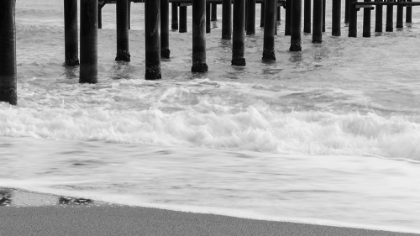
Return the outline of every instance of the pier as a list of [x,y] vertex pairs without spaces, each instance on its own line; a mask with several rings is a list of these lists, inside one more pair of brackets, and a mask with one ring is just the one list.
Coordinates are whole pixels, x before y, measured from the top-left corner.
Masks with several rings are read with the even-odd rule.
[[[246,66],[246,38],[256,34],[256,14],[260,14],[260,27],[264,28],[264,38],[260,45],[263,49],[262,61],[275,61],[276,37],[290,37],[290,44],[289,51],[294,52],[300,51],[306,46],[302,44],[302,33],[312,34],[312,43],[323,43],[322,38],[326,33],[336,37],[342,36],[341,27],[343,23],[348,25],[348,37],[358,37],[357,27],[360,15],[363,23],[362,37],[371,37],[372,25],[371,12],[375,9],[374,29],[375,33],[382,33],[385,17],[385,32],[391,32],[395,29],[402,29],[404,25],[404,11],[406,23],[412,23],[412,7],[420,5],[420,1],[410,0],[331,0],[332,9],[326,9],[326,0],[64,0],[64,40],[63,47],[65,48],[64,65],[68,67],[80,66],[79,82],[95,84],[98,80],[98,32],[102,27],[102,9],[108,5],[116,4],[116,31],[117,39],[115,60],[128,63],[131,61],[129,38],[131,14],[138,14],[131,11],[131,4],[144,4],[145,10],[145,70],[144,79],[153,80],[161,79],[161,63],[171,63],[162,59],[175,58],[170,49],[170,30],[182,33],[187,32],[188,7],[192,8],[191,73],[205,73],[212,68],[206,61],[206,34],[212,33],[210,21],[221,21],[222,28],[220,37],[224,40],[232,40],[232,53],[231,66]],[[1,15],[0,28],[0,101],[7,102],[13,105],[17,105],[17,69],[16,46],[15,0],[2,0],[0,4]],[[325,32],[325,18],[328,10],[332,10],[332,32]],[[222,18],[218,20],[217,15],[218,6],[222,6]],[[277,34],[277,27],[284,27],[284,35]],[[281,19],[281,9],[284,9],[284,24],[279,24]],[[261,12],[256,11],[256,4],[260,4]],[[345,7],[345,14],[341,14],[342,6]],[[76,14],[80,4],[80,16]],[[78,27],[78,19],[80,19],[80,31]]]

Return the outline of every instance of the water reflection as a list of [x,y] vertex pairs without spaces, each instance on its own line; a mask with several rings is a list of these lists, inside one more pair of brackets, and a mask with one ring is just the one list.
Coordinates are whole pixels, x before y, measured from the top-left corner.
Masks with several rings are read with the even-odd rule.
[[290,56],[289,61],[293,63],[302,62],[302,52],[290,52]]
[[131,71],[131,67],[130,67],[128,62],[115,62],[113,66],[113,70],[112,77],[113,80],[126,79],[131,79],[131,75],[130,77]]
[[63,67],[64,69],[64,71],[63,76],[67,79],[71,80],[72,79],[77,79],[79,78],[78,74],[79,76],[79,67],[77,66],[67,66]]

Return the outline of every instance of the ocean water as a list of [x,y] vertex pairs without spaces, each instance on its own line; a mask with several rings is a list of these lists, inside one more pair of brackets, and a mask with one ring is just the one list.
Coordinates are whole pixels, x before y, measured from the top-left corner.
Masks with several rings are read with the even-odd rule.
[[[143,4],[133,4],[132,27],[130,33],[131,63],[118,63],[114,61],[116,50],[115,5],[107,5],[103,10],[103,29],[99,31],[99,83],[94,85],[78,84],[79,68],[63,68],[64,54],[63,8],[60,0],[19,0],[16,5],[19,106],[0,104],[0,187],[19,188],[37,192],[89,198],[119,204],[221,214],[248,218],[358,227],[420,233],[420,37],[420,11],[413,8],[413,24],[397,31],[367,38],[361,38],[362,20],[359,12],[359,38],[347,38],[348,28],[342,23],[342,37],[331,37],[331,10],[327,12],[326,31],[323,44],[311,44],[311,35],[303,35],[303,52],[289,52],[290,37],[284,35],[284,19],[280,25],[276,45],[277,62],[271,63],[261,62],[263,31],[258,28],[257,34],[246,38],[246,67],[231,67],[231,41],[221,40],[221,9],[219,5],[219,21],[212,23],[212,33],[207,35],[207,61],[210,71],[205,74],[191,74],[191,9],[189,9],[189,33],[170,32],[171,59],[162,62],[163,79],[159,81],[144,81],[144,27]],[[332,9],[329,1],[326,9]]]

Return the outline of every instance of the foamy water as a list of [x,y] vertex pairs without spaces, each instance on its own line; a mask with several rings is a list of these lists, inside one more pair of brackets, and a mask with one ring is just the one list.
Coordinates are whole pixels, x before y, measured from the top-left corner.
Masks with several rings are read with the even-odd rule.
[[342,38],[331,37],[330,14],[327,14],[327,32],[321,45],[311,44],[311,35],[303,35],[303,52],[288,53],[290,38],[284,36],[283,24],[276,39],[277,63],[262,63],[262,31],[247,39],[246,48],[247,67],[231,67],[231,42],[221,40],[221,22],[214,23],[212,34],[207,36],[209,74],[191,74],[191,33],[182,34],[171,32],[171,59],[162,63],[163,81],[144,81],[144,48],[142,4],[133,4],[132,28],[130,32],[132,63],[115,63],[115,5],[104,7],[104,29],[99,31],[99,83],[95,85],[78,84],[79,68],[66,68],[62,66],[64,55],[62,5],[55,1],[17,1],[18,40],[19,106],[0,104],[0,186],[20,188],[40,192],[86,197],[122,204],[159,207],[178,210],[216,213],[251,218],[305,222],[413,232],[420,232],[420,108],[420,90],[418,62],[420,58],[419,19],[414,7],[414,25],[401,31],[370,38],[347,38],[347,27],[342,27]]

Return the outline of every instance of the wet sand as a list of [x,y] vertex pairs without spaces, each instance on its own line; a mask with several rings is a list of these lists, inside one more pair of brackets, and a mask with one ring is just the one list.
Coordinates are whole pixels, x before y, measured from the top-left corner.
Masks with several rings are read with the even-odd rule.
[[236,235],[240,236],[253,235],[288,235],[311,236],[317,235],[324,236],[341,236],[367,235],[371,236],[400,235],[416,235],[410,234],[347,228],[265,221],[243,219],[218,215],[187,213],[166,210],[136,207],[119,206],[43,206],[39,207],[0,207],[0,234],[11,236],[40,235],[44,236],[77,235],[151,235],[155,236],[172,235],[198,236],[203,235],[217,236]]
[[232,235],[245,236],[251,235],[266,236],[272,235],[323,236],[342,236],[367,235],[371,236],[412,235],[420,234],[411,234],[338,227],[294,223],[267,221],[246,219],[217,215],[180,212],[160,209],[111,205],[104,202],[95,202],[88,199],[74,198],[37,193],[13,189],[0,189],[0,235],[15,236],[37,235],[42,236],[48,236],[75,235],[80,236],[89,235],[93,236],[98,235],[135,235],[168,236],[178,235],[189,236],[199,236],[203,235],[216,236],[228,236]]

